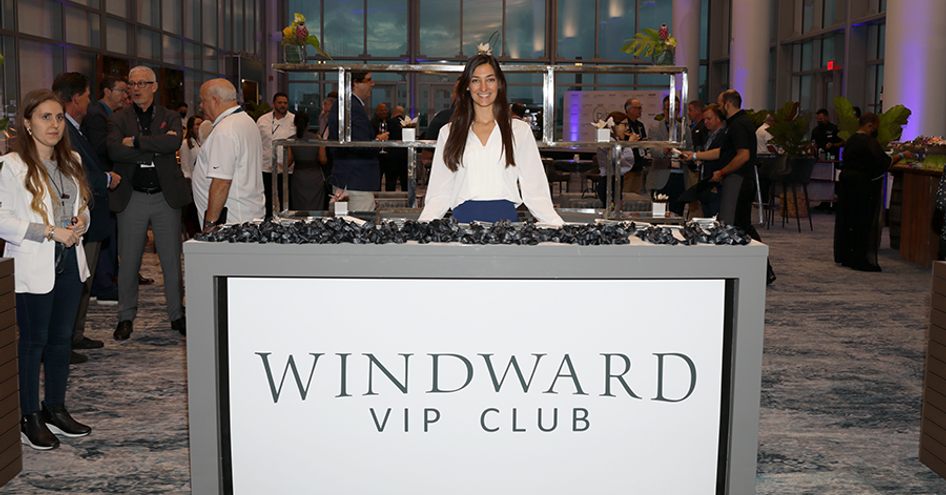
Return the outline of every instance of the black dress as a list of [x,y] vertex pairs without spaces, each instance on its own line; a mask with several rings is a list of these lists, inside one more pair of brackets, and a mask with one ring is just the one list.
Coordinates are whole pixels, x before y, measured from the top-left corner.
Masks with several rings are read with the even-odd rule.
[[857,133],[848,140],[844,148],[842,166],[838,186],[838,205],[836,215],[834,251],[835,262],[858,270],[871,271],[880,271],[877,261],[877,252],[879,247],[881,230],[880,219],[882,200],[883,177],[892,162],[875,138],[862,133]]

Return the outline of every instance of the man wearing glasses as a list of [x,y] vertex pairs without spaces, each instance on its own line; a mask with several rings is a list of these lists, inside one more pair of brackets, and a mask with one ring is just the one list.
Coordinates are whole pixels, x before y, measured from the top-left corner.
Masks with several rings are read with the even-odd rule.
[[[106,171],[114,172],[113,163],[108,154],[107,146],[108,120],[111,115],[122,108],[128,92],[127,82],[122,78],[108,76],[101,82],[102,98],[88,106],[87,114],[81,123],[81,130],[88,140]],[[103,243],[97,266],[89,263],[93,271],[92,296],[96,297],[98,305],[117,305],[118,297],[118,290],[114,280],[117,276],[117,238],[114,213],[109,213],[106,219],[109,236]],[[74,344],[75,349],[96,348],[99,344],[93,343],[94,347],[86,347],[90,343],[84,341]],[[77,319],[77,326],[85,322]]]
[[155,73],[149,67],[137,66],[129,71],[128,84],[132,105],[111,115],[107,142],[109,154],[116,171],[124,178],[117,188],[111,192],[109,200],[111,208],[118,216],[119,256],[120,260],[118,278],[119,294],[118,317],[119,322],[113,335],[116,340],[127,340],[131,335],[138,302],[138,274],[150,224],[154,234],[154,240],[163,273],[167,312],[172,328],[185,335],[186,327],[183,308],[180,258],[181,254],[181,208],[191,201],[191,192],[177,163],[176,154],[182,142],[181,120],[179,114],[153,102],[158,86]]

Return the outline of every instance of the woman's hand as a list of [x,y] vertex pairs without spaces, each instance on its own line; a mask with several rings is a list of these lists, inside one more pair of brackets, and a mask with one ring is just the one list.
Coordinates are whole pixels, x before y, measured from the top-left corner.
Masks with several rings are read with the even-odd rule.
[[84,235],[88,229],[88,225],[83,217],[73,217],[72,224],[69,228],[73,230],[80,236]]
[[68,247],[74,246],[79,240],[80,235],[72,228],[53,227],[53,240],[62,244]]

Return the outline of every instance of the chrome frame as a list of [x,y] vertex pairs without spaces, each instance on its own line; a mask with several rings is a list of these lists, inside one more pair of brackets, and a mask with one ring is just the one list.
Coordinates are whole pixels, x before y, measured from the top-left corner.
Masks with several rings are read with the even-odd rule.
[[[555,73],[649,74],[669,74],[669,89],[671,94],[676,94],[676,74],[682,76],[681,103],[685,105],[687,101],[688,76],[686,67],[676,66],[622,65],[586,65],[578,63],[573,64],[546,65],[524,64],[502,64],[503,71],[509,73],[543,73],[543,117],[542,140],[538,145],[540,150],[555,150],[594,151],[602,147],[611,147],[610,167],[606,167],[607,201],[604,215],[606,219],[619,216],[623,206],[623,195],[619,193],[619,162],[622,149],[627,146],[639,148],[664,148],[682,145],[681,133],[687,123],[685,112],[679,124],[676,119],[671,119],[669,141],[649,141],[629,143],[555,141]],[[279,144],[284,146],[288,156],[288,144],[298,145],[349,148],[370,148],[401,147],[408,148],[408,205],[413,208],[416,204],[416,161],[418,148],[434,148],[437,141],[423,140],[408,142],[384,141],[352,142],[351,137],[351,71],[413,73],[433,75],[448,73],[461,73],[465,66],[461,64],[356,64],[319,63],[315,64],[273,64],[271,68],[282,73],[303,72],[323,72],[338,71],[339,96],[343,111],[339,113],[338,121],[340,132],[338,141],[313,141],[273,140],[273,152],[274,164]],[[278,194],[273,194],[273,213],[288,211],[288,194],[289,170],[286,166],[283,184],[285,206],[279,202]],[[676,98],[670,98],[670,115],[676,115]],[[276,192],[277,180],[275,172],[271,181]]]

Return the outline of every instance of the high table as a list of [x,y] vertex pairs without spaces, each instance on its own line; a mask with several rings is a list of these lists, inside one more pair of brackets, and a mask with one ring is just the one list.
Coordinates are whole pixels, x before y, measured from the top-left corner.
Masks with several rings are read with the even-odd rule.
[[[933,170],[912,168],[908,166],[896,165],[891,170],[894,176],[895,185],[891,205],[891,237],[897,227],[900,254],[903,259],[928,268],[931,262],[937,259],[938,251],[938,233],[933,231],[932,223],[935,195],[942,172]],[[891,245],[895,244],[891,238]]]
[[542,244],[535,246],[435,244],[369,245],[279,245],[185,242],[188,332],[187,365],[192,488],[194,494],[249,493],[571,493],[754,494],[764,321],[766,246],[657,246],[632,237],[629,245],[589,246]]

